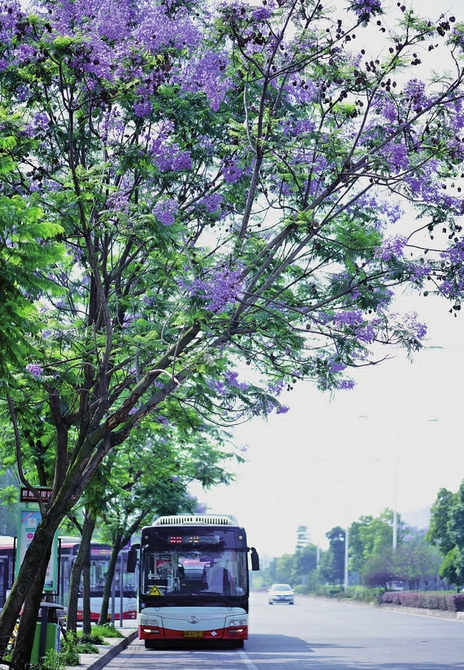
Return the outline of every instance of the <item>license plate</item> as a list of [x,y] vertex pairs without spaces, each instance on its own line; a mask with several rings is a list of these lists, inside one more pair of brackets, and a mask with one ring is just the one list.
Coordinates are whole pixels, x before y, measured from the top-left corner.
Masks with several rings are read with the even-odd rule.
[[203,631],[197,631],[191,630],[193,631],[184,631],[184,637],[187,638],[203,638]]

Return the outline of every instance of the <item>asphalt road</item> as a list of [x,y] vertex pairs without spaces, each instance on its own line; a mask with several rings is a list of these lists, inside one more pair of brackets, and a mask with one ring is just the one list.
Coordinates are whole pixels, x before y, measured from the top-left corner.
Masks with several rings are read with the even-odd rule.
[[214,668],[226,670],[451,670],[464,669],[464,622],[390,611],[372,607],[347,604],[296,596],[295,606],[267,604],[266,594],[253,594],[251,605],[250,636],[243,650],[218,650],[194,648],[146,650],[139,641],[131,645],[106,666],[107,670],[205,670]]

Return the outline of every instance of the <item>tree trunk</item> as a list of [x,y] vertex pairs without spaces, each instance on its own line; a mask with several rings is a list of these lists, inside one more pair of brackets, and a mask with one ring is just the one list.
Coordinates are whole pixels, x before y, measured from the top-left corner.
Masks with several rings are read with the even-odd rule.
[[[91,547],[90,543],[91,537],[91,533],[84,547],[84,559],[82,575],[83,579],[83,605],[82,609],[83,617],[83,632],[86,636],[91,634],[91,589],[90,585],[91,553]],[[95,526],[95,521],[93,521],[92,528],[92,533]]]
[[[22,659],[26,658],[26,649],[31,648],[40,605],[40,601],[54,535],[66,511],[63,499],[59,504],[54,503],[46,512],[38,526],[29,546],[25,554],[9,596],[0,614],[0,638],[10,638],[24,602],[28,599],[28,606],[22,617],[21,636],[24,641],[23,645],[19,644],[16,654]],[[37,598],[29,598],[30,590],[36,588],[41,591]],[[28,657],[26,662],[30,662]]]
[[82,560],[80,560],[80,546],[73,564],[70,577],[69,590],[69,594],[67,606],[67,620],[66,624],[67,630],[76,632],[77,626],[77,614],[79,591],[80,580],[82,572]]
[[[32,546],[32,542],[25,555],[16,581],[5,606],[5,619],[3,619],[3,611],[0,619],[0,623],[4,625],[4,630],[13,629],[23,602],[24,606],[20,621],[13,659],[19,668],[25,668],[30,660],[36,626],[47,568],[50,559],[53,533],[41,523],[37,528],[36,535],[38,534],[41,541],[39,548]],[[10,609],[6,608],[10,601]]]
[[[109,600],[111,596],[113,579],[115,574],[118,558],[121,548],[121,539],[120,537],[115,540],[112,550],[108,566],[107,575],[106,573],[101,609],[98,622],[99,626],[105,624],[108,620]],[[122,612],[120,614],[122,617]]]
[[51,544],[47,556],[47,561],[38,570],[26,598],[20,620],[13,658],[13,662],[20,668],[25,668],[30,660],[34,639],[35,630],[39,612],[40,604],[43,598],[43,587],[47,568],[51,552]]
[[86,513],[81,535],[81,541],[72,569],[70,579],[68,607],[67,622],[67,627],[69,630],[76,631],[77,625],[77,614],[79,591],[80,582],[84,564],[87,559],[90,563],[90,544],[96,522],[88,513]]

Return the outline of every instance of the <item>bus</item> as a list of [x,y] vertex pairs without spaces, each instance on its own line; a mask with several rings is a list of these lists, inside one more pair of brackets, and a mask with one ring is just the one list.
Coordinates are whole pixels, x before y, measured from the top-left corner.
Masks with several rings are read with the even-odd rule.
[[228,642],[232,646],[241,648],[248,637],[249,583],[248,555],[252,570],[259,570],[259,557],[254,547],[248,548],[245,530],[231,516],[203,515],[188,515],[162,516],[154,521],[153,525],[142,529],[140,545],[131,547],[128,559],[128,570],[135,571],[137,559],[135,552],[139,553],[138,572],[138,625],[139,639],[143,640],[147,649],[157,648],[168,641],[187,641]]
[[[135,620],[137,616],[137,604],[134,577],[127,573],[126,566],[128,551],[122,551],[119,558],[110,601],[110,615],[113,620],[120,620],[122,611],[122,619],[130,619]],[[91,543],[90,559],[91,563],[90,568],[91,620],[96,622],[100,615],[105,577],[108,568],[111,552],[111,547],[105,544]],[[59,540],[59,565],[58,592],[55,596],[57,602],[63,606],[67,605],[71,572],[80,544],[80,538],[62,537]],[[0,608],[3,606],[14,579],[14,564],[16,556],[16,545],[15,538],[7,536],[0,536]],[[78,599],[78,620],[82,620],[82,597]],[[121,594],[121,578],[123,581]]]
[[[128,574],[126,568],[128,551],[121,551],[119,555],[113,583],[112,593],[109,604],[109,620],[114,621],[120,621],[122,611],[122,619],[135,620],[137,616],[137,609],[136,590],[133,576]],[[97,622],[99,618],[102,604],[105,579],[109,564],[112,548],[108,545],[96,543],[91,543],[90,554],[90,617],[92,622]],[[67,606],[69,590],[69,585],[72,567],[80,545],[80,540],[71,538],[61,538],[59,545],[59,593],[57,599],[62,605]],[[81,583],[78,601],[77,621],[81,621],[83,604]]]

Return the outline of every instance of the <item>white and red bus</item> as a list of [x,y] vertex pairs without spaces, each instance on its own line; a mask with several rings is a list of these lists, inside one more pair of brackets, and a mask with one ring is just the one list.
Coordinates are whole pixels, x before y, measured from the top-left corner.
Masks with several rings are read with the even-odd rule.
[[[123,551],[120,555],[116,572],[112,597],[110,601],[110,615],[113,620],[120,620],[122,611],[122,619],[137,619],[137,606],[134,576],[126,573],[127,551]],[[92,542],[90,556],[90,591],[91,617],[92,621],[97,621],[100,615],[105,577],[108,569],[111,552],[111,546]],[[58,591],[55,595],[57,602],[67,607],[71,570],[79,548],[80,538],[62,537],[59,541],[59,564]],[[0,608],[2,607],[13,582],[14,564],[16,557],[16,545],[15,538],[7,536],[0,536]],[[78,602],[78,620],[82,619],[82,596]],[[121,579],[123,583],[121,592]]]
[[247,547],[246,531],[230,516],[203,515],[160,516],[151,526],[142,528],[140,546],[132,548],[128,560],[128,570],[135,570],[135,550],[140,549],[138,589],[139,639],[144,639],[146,648],[155,648],[169,641],[184,641],[201,640],[209,642],[227,642],[241,648],[248,637],[249,582],[248,555],[252,570],[259,570],[259,558],[255,549]]

